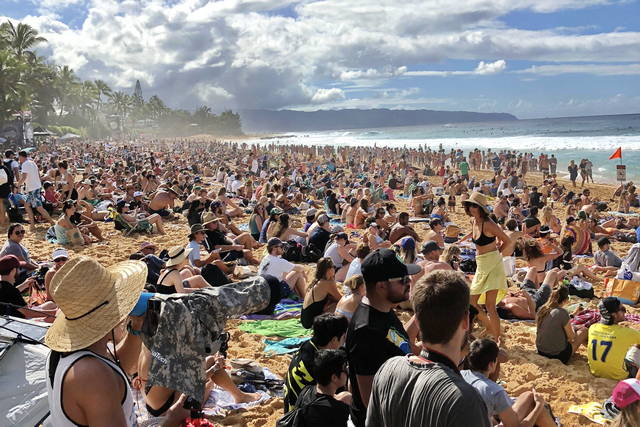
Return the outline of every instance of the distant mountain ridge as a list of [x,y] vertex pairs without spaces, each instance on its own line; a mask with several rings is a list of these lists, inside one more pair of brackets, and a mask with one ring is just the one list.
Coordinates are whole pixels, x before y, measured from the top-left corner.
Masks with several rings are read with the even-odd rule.
[[357,129],[422,125],[473,122],[504,121],[518,120],[516,116],[508,113],[484,113],[461,111],[411,110],[371,109],[345,109],[339,110],[300,111],[290,110],[243,110],[239,111],[244,132],[293,132],[316,131],[343,129]]

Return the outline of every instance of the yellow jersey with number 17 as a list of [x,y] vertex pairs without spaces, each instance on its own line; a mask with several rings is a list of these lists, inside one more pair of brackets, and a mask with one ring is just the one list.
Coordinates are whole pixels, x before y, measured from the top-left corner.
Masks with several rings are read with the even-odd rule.
[[628,378],[629,374],[625,368],[624,358],[629,348],[635,344],[640,344],[640,331],[626,327],[615,325],[606,325],[597,323],[590,326],[588,336],[588,342],[587,355],[590,371],[594,376],[618,380],[622,380]]

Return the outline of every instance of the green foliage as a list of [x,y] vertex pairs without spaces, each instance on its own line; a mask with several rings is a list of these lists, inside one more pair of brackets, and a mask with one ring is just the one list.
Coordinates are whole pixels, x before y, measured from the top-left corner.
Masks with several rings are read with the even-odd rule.
[[132,94],[113,90],[102,80],[82,81],[71,68],[50,63],[35,54],[32,49],[47,41],[27,24],[20,23],[16,26],[10,21],[0,24],[0,123],[11,119],[12,115],[20,111],[31,110],[35,121],[59,135],[71,133],[93,137],[103,137],[113,134],[153,133],[164,136],[184,136],[205,133],[221,135],[237,135],[242,133],[239,115],[228,110],[216,116],[208,106],[199,107],[194,113],[183,110],[172,110],[156,94],[145,101],[137,83],[138,93]]

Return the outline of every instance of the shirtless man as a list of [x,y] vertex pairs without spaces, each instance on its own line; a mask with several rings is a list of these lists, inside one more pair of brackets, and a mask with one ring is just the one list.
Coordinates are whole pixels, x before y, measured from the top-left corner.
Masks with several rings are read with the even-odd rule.
[[445,244],[443,234],[444,227],[441,219],[437,218],[434,218],[429,221],[430,228],[425,237],[425,241],[431,240],[436,242],[440,248],[444,248]]
[[175,202],[179,195],[179,189],[175,187],[172,187],[167,190],[161,190],[156,193],[152,200],[149,204],[149,212],[152,214],[158,214],[164,218],[172,218],[172,212],[168,209],[173,209]]
[[423,267],[423,274],[425,275],[435,270],[454,270],[448,263],[440,261],[440,256],[442,253],[442,248],[438,244],[438,243],[432,240],[428,240],[423,244],[421,252],[425,259],[425,260],[417,264]]
[[415,241],[419,242],[422,241],[412,226],[409,225],[409,214],[405,212],[399,213],[398,223],[393,226],[390,231],[389,237],[389,241],[393,244],[394,243],[403,237],[407,236],[411,236]]

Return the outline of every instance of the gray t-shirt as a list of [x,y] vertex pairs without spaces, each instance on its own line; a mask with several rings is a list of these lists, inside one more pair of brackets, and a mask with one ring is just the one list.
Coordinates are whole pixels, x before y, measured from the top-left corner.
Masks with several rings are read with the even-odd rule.
[[[26,262],[30,263],[32,262],[30,258],[28,250],[25,247],[18,243],[8,239],[0,250],[0,257],[8,255],[14,255],[20,259]],[[21,267],[17,269],[19,274],[27,270]]]
[[494,417],[512,406],[513,402],[502,386],[484,376],[483,374],[469,370],[463,370],[461,373],[466,382],[473,386],[478,392],[487,406],[489,421],[494,425]]
[[458,372],[443,363],[435,363],[419,364],[410,362],[407,356],[396,356],[384,363],[375,376],[368,408],[366,422],[366,427],[383,427],[392,426],[415,427],[429,426],[434,427],[467,427],[471,426],[490,427],[486,406],[478,392],[464,380]]
[[536,346],[538,351],[550,355],[557,355],[566,349],[568,342],[564,327],[570,319],[568,312],[563,308],[555,308],[546,316],[538,328],[536,338]]
[[594,254],[594,258],[597,265],[603,267],[612,266],[617,268],[621,267],[622,263],[622,259],[615,254],[611,249],[606,251],[598,251]]

